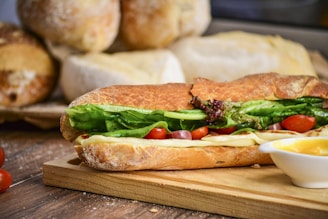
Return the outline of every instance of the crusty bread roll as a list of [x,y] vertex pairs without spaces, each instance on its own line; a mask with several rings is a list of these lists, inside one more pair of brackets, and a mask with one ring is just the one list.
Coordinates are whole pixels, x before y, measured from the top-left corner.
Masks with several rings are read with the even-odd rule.
[[299,97],[309,96],[314,97],[319,97],[324,99],[328,99],[328,83],[320,81],[317,77],[308,75],[285,75],[274,73],[262,73],[258,74],[248,75],[238,79],[227,82],[218,82],[202,78],[194,78],[193,85],[191,92],[193,94],[204,100],[211,100],[215,99],[219,100],[240,101],[260,100],[295,99]]
[[156,84],[172,82],[185,82],[185,77],[181,68],[180,64],[174,55],[169,50],[162,49],[158,50],[154,50],[127,52],[122,52],[113,54],[99,53],[90,53],[82,55],[72,55],[63,60],[60,82],[64,95],[68,101],[70,101],[88,92],[97,88],[102,87],[119,84]]
[[45,48],[37,38],[19,27],[8,23],[0,23],[0,105],[7,106],[23,106],[39,102],[45,99],[52,91],[57,81],[57,73],[54,61]]
[[278,72],[282,74],[293,75],[316,75],[316,73],[305,48],[301,44],[283,38],[278,36],[262,35],[237,31],[224,32],[213,35],[198,37],[188,37],[180,40],[174,43],[169,47],[179,60],[184,71],[188,82],[192,81],[193,78],[199,76],[219,81],[229,81],[251,74],[263,72]]
[[199,147],[182,148],[176,147],[159,147],[155,144],[147,146],[135,145],[123,142],[111,143],[102,142],[97,144],[91,144],[83,146],[76,144],[75,149],[80,159],[90,167],[103,170],[118,171],[125,171],[151,169],[160,170],[174,170],[195,169],[221,167],[230,167],[247,166],[255,164],[272,164],[272,161],[269,155],[258,151],[258,146],[236,147],[209,146],[205,148]]
[[62,0],[17,0],[17,10],[21,23],[25,25],[33,31],[42,37],[57,43],[61,43],[83,51],[102,51],[109,47],[117,35],[120,21],[120,5],[119,0],[76,0],[72,1]]
[[[117,171],[152,169],[171,170],[242,166],[256,164],[272,164],[269,154],[263,154],[258,151],[259,141],[250,139],[246,133],[218,136],[207,136],[200,140],[163,139],[159,140],[128,137],[107,137],[100,135],[90,135],[72,127],[69,121],[68,114],[64,113],[60,121],[60,128],[64,138],[73,142],[78,155],[88,166],[99,169]],[[194,108],[190,103],[192,96],[197,96],[210,99],[215,98],[219,100],[230,100],[228,93],[235,97],[235,101],[266,99],[287,99],[308,96],[315,96],[328,99],[328,84],[320,81],[314,76],[288,76],[271,73],[248,76],[232,82],[216,82],[201,78],[196,79],[194,84],[175,83],[159,85],[140,85],[136,86],[126,85],[113,86],[94,90],[74,100],[68,107],[89,104],[110,104],[119,106],[136,107],[140,109],[177,110]],[[310,136],[327,135],[328,125],[301,134],[291,131],[276,131],[264,130],[256,135],[262,141],[267,141],[276,138],[284,138],[299,135]],[[240,141],[238,146],[228,145],[234,141]],[[256,89],[245,98],[244,94],[255,89]],[[258,87],[259,84],[265,85]]]
[[121,36],[129,48],[134,49],[163,48],[167,46],[175,40],[182,37],[202,34],[207,28],[211,20],[210,9],[210,4],[209,0],[152,0],[148,1],[140,0],[122,0],[121,5],[122,9]]

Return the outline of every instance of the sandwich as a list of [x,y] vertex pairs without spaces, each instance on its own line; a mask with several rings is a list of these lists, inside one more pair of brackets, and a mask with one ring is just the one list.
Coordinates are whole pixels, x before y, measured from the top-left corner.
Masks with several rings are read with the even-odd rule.
[[230,82],[219,82],[201,78],[195,78],[192,84],[184,83],[172,83],[156,85],[117,85],[94,90],[83,95],[72,101],[65,113],[61,116],[60,127],[62,134],[65,139],[74,143],[75,150],[80,158],[87,166],[98,169],[110,171],[125,171],[151,169],[156,170],[176,170],[227,167],[248,166],[258,164],[264,165],[273,163],[269,155],[258,151],[258,145],[268,141],[284,138],[302,136],[328,135],[328,110],[326,109],[328,96],[328,84],[313,76],[297,75],[281,75],[277,73],[252,74]]

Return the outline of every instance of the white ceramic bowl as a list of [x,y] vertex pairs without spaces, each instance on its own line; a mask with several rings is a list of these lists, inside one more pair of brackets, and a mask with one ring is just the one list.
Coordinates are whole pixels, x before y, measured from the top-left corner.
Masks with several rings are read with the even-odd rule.
[[313,155],[302,153],[292,152],[279,148],[279,146],[284,145],[288,148],[290,144],[296,147],[307,142],[310,147],[318,143],[317,140],[322,140],[324,145],[328,145],[328,137],[308,137],[292,138],[277,140],[265,143],[260,145],[259,150],[264,153],[269,153],[275,165],[283,171],[287,175],[291,178],[293,184],[300,187],[309,188],[328,188],[328,154],[324,155]]

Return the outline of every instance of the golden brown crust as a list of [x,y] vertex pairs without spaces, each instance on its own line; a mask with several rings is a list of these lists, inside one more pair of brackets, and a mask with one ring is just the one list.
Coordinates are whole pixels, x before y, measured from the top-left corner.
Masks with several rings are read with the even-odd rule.
[[166,1],[152,1],[152,3],[138,0],[130,1],[123,0],[121,2],[122,14],[121,31],[123,39],[128,46],[129,47],[134,49],[161,48],[166,46],[174,40],[179,34],[179,27],[176,21],[178,18],[178,11],[176,10],[174,1],[170,0]]
[[131,49],[138,49],[161,48],[166,47],[175,40],[182,37],[201,34],[205,31],[209,24],[211,19],[210,12],[210,4],[209,0],[151,0],[153,1],[136,0],[132,1],[128,0],[121,0],[122,17],[120,31],[120,36],[126,45]]
[[109,104],[127,106],[142,108],[146,109],[169,110],[191,109],[192,107],[189,102],[190,102],[191,96],[189,92],[191,88],[192,84],[176,83],[167,83],[169,84],[155,85],[117,85],[98,89],[94,91],[88,93],[78,98],[71,103],[70,106],[86,104],[88,103],[95,104]]
[[276,73],[268,73],[264,74],[259,74],[249,75],[234,81],[228,82],[217,82],[202,78],[195,78],[191,93],[195,96],[199,96],[202,100],[215,99],[220,100],[243,101],[263,99],[273,100],[280,99],[294,99],[298,97],[307,96],[319,97],[328,99],[328,84],[319,80],[319,79],[313,76],[297,75],[283,75]]
[[36,103],[41,101],[49,95],[53,89],[57,79],[57,73],[54,61],[42,43],[34,36],[17,26],[7,23],[0,23],[0,104],[4,106],[21,106]]
[[260,153],[258,150],[258,146],[238,147],[210,146],[212,147],[170,148],[154,146],[133,146],[128,144],[120,143],[115,144],[101,143],[96,144],[91,144],[83,147],[79,145],[74,146],[76,151],[81,160],[91,167],[104,170],[117,171],[124,171],[150,169],[159,170],[172,170],[193,169],[208,168],[246,166],[256,164],[273,164],[269,154]]
[[19,0],[17,3],[17,10],[21,23],[44,38],[56,43],[60,43],[84,51],[102,51],[108,48],[114,40],[118,32],[120,19],[119,0],[96,0],[90,1],[78,0],[74,1],[58,0],[40,0],[36,1],[32,0]]
[[0,37],[1,35],[0,42],[0,47],[6,46],[12,44],[18,45],[19,44],[29,44],[27,45],[38,47],[43,49],[39,41],[37,41],[35,37],[29,36],[31,35],[24,30],[13,24],[8,23],[0,22]]

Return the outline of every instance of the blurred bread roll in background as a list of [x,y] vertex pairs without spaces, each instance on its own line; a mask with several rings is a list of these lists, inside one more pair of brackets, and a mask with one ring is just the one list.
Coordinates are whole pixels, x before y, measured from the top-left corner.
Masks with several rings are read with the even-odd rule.
[[206,30],[211,20],[210,7],[210,0],[146,0],[121,0],[122,16],[120,31],[120,36],[129,49],[138,49],[161,48],[165,47],[177,39],[187,36],[200,35]]
[[219,81],[231,81],[249,74],[267,72],[278,72],[282,74],[293,75],[317,75],[311,62],[310,57],[306,49],[299,43],[285,39],[279,36],[263,35],[238,31],[224,32],[208,36],[188,37],[180,40],[174,43],[169,47],[179,60],[186,77],[187,82],[191,82],[194,77],[200,76]]
[[20,19],[21,23],[43,38],[54,42],[63,44],[85,52],[98,52],[107,49],[112,43],[117,35],[120,21],[120,4],[119,0],[40,0],[17,0],[17,12]]
[[23,106],[33,104],[42,101],[52,92],[57,81],[57,73],[54,61],[47,51],[42,43],[33,35],[32,35],[21,28],[12,24],[0,22],[0,105],[9,107],[16,106]]
[[64,59],[61,72],[60,84],[66,100],[71,101],[85,93],[97,88],[119,84],[128,84],[132,85],[141,84],[156,84],[172,82],[185,82],[185,76],[177,59],[170,50],[163,49],[159,49],[157,50],[151,50],[124,52],[114,53],[116,54],[96,53],[90,53],[82,55],[71,55]]

